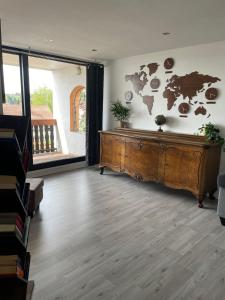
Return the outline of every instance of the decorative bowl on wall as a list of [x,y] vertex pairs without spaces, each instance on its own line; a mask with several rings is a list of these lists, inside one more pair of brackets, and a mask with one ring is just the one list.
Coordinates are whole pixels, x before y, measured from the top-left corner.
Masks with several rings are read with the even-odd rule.
[[166,123],[166,119],[164,115],[158,115],[155,117],[155,121],[156,125],[160,126],[159,127],[158,131],[161,132],[163,131],[161,127],[163,125]]

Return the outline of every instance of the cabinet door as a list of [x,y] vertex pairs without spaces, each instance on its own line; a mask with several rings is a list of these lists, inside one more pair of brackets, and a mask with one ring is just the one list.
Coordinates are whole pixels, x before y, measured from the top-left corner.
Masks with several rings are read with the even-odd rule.
[[142,141],[139,139],[131,138],[127,138],[125,142],[125,155],[124,166],[125,172],[139,180],[147,181],[151,180],[158,181],[158,175],[159,157],[160,153],[159,148],[159,144],[156,142]]
[[121,157],[124,147],[124,138],[119,136],[101,133],[101,160],[100,164],[103,166],[109,167],[115,170],[120,171],[121,169]]
[[195,192],[198,191],[200,183],[200,177],[203,158],[204,153],[202,148],[197,147],[177,145],[173,146],[174,145],[168,146],[168,145],[164,147],[164,171],[163,180],[166,185],[176,188],[185,189]]

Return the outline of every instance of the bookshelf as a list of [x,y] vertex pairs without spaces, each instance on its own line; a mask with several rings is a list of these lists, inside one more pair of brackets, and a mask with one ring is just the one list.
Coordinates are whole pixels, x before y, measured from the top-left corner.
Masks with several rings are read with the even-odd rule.
[[29,203],[29,185],[26,181],[26,174],[29,162],[29,152],[27,149],[27,132],[29,124],[29,118],[22,116],[12,116],[0,115],[0,300],[27,300],[27,290],[29,279],[30,254],[27,250],[30,222],[30,218],[27,211]]

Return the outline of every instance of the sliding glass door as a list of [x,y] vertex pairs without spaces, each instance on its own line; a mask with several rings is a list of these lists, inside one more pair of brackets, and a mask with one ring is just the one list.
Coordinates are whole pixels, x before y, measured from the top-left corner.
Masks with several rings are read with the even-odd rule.
[[86,150],[86,67],[74,64],[66,63],[43,58],[29,57],[29,71],[30,93],[31,120],[32,126],[33,158],[34,165],[68,159],[72,159],[85,156]]

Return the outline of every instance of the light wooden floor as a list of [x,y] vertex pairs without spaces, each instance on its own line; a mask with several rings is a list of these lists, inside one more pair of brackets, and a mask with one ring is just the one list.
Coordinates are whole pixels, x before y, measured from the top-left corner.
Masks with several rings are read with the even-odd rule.
[[216,203],[209,200],[205,202],[207,208],[199,209],[193,196],[186,192],[172,190],[153,183],[139,183],[128,177],[110,172],[106,175],[100,176],[97,169],[82,169],[77,171],[51,176],[45,179],[44,198],[39,213],[32,222],[29,247],[32,255],[30,278],[35,280],[35,286],[33,300],[51,300],[55,299],[82,300],[156,300],[221,300],[225,299],[225,228],[220,225],[215,209]]

